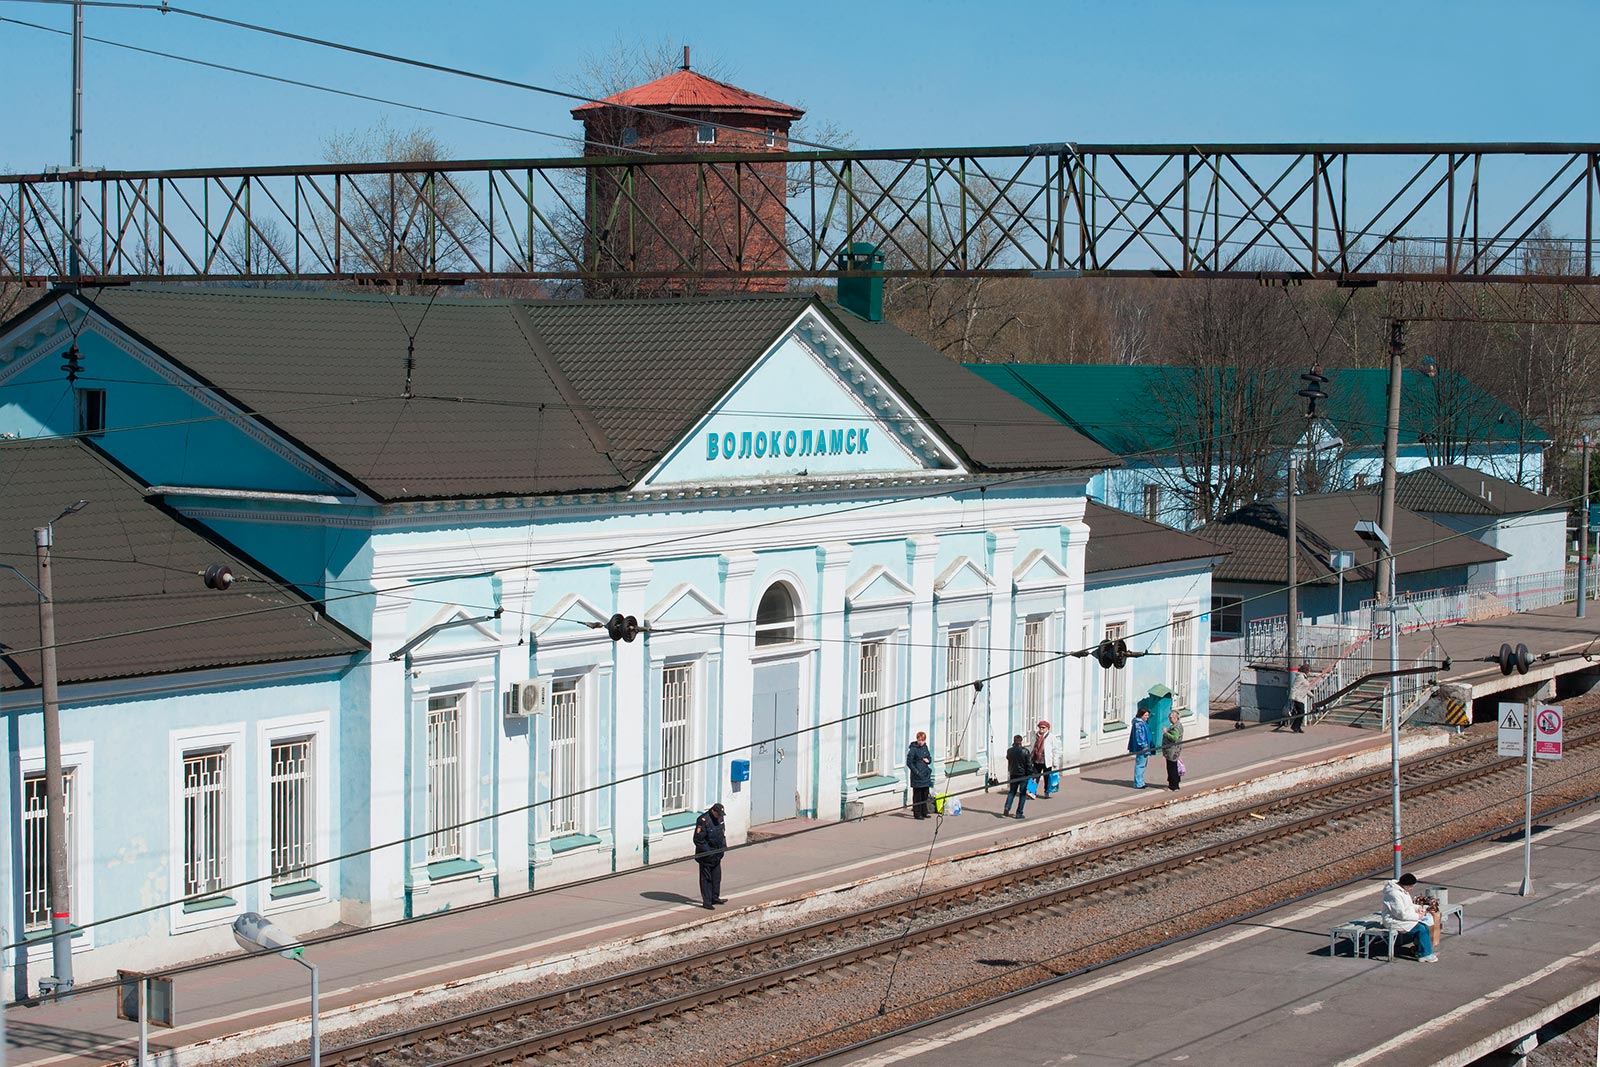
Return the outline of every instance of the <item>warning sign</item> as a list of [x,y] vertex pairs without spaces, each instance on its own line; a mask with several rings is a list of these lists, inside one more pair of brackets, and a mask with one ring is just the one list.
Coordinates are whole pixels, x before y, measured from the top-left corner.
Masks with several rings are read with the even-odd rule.
[[1498,723],[1498,755],[1505,757],[1522,757],[1525,753],[1525,737],[1526,725],[1525,716],[1526,712],[1525,705],[1518,703],[1500,703]]
[[1534,755],[1538,758],[1556,760],[1562,759],[1564,721],[1561,707],[1552,705],[1540,705],[1537,709],[1534,724],[1535,728]]

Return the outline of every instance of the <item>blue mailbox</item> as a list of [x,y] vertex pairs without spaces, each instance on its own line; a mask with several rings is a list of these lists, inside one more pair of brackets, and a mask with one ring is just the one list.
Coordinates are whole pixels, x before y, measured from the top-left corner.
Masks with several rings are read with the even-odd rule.
[[746,759],[736,759],[731,761],[731,783],[749,782],[750,778],[750,761]]

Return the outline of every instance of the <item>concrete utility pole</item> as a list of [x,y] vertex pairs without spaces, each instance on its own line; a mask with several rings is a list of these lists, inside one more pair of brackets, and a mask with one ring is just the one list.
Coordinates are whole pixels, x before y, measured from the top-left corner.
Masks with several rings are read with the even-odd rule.
[[1287,467],[1287,573],[1286,666],[1291,675],[1291,693],[1293,672],[1297,670],[1298,650],[1298,637],[1297,618],[1298,614],[1297,531],[1296,497],[1297,493],[1297,469],[1292,456]]
[[40,983],[45,992],[66,992],[74,986],[71,955],[71,889],[69,879],[66,831],[66,815],[57,687],[57,663],[52,574],[50,554],[53,538],[53,523],[35,529],[42,676],[41,685],[47,802],[47,874],[51,923],[53,975]]
[[1577,594],[1576,617],[1583,618],[1586,614],[1587,586],[1587,569],[1589,550],[1590,437],[1586,431],[1581,437],[1582,459],[1582,479],[1579,530],[1580,534],[1577,579]]
[[[1394,320],[1390,329],[1388,390],[1379,524],[1386,538],[1393,539],[1398,442],[1402,381],[1402,358],[1405,348],[1403,321]],[[1393,562],[1392,555],[1384,554],[1377,559],[1374,597],[1380,600],[1388,593]]]

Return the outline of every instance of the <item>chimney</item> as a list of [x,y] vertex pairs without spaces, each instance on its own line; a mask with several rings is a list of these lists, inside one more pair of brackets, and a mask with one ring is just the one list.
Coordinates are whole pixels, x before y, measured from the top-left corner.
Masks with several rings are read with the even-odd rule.
[[682,70],[686,71],[690,70],[690,47],[686,44],[683,48],[683,57]]
[[841,308],[869,322],[878,322],[883,320],[883,279],[884,255],[872,243],[858,242],[850,245],[849,250],[839,253],[837,260],[839,269],[844,270],[877,272],[872,276],[839,278],[836,298]]

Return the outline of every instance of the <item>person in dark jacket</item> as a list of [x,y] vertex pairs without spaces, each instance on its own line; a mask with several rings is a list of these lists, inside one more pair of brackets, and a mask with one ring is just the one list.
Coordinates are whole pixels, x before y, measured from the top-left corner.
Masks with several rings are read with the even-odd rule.
[[907,747],[906,765],[913,798],[913,814],[917,820],[929,818],[929,795],[933,782],[931,751],[927,743],[927,733],[919,731],[914,742]]
[[721,877],[721,865],[726,846],[724,822],[725,812],[724,806],[719,802],[714,804],[696,820],[693,838],[695,849],[695,857],[699,870],[699,884],[704,908],[711,910],[714,905],[728,902],[720,895]]
[[1168,785],[1169,790],[1179,790],[1182,774],[1181,756],[1184,733],[1179,710],[1175,708],[1169,714],[1169,722],[1163,731],[1161,749],[1166,762]]
[[1032,774],[1032,760],[1030,748],[1024,744],[1022,735],[1014,735],[1012,747],[1007,751],[1008,777],[1008,792],[1003,811],[1003,817],[1010,817],[1012,803],[1015,799],[1017,808],[1015,818],[1023,820],[1027,794],[1027,786]]

